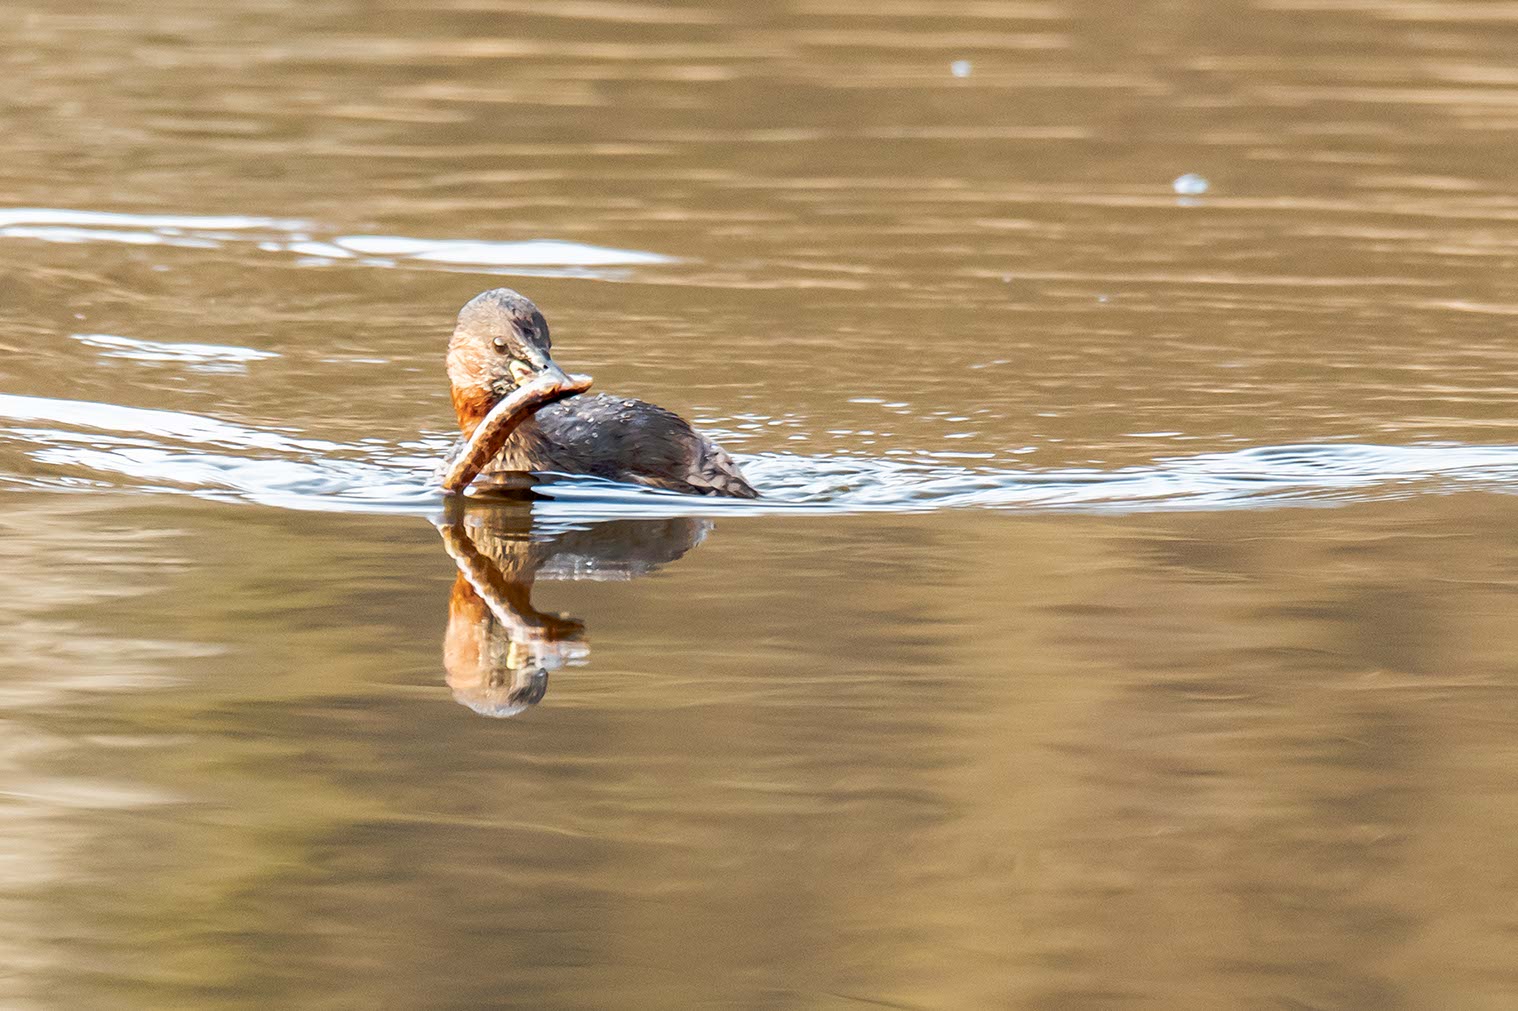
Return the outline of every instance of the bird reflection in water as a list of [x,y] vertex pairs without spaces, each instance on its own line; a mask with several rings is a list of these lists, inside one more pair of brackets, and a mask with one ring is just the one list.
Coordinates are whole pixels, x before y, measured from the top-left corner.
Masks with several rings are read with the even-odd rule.
[[442,651],[447,682],[457,701],[484,716],[508,718],[535,704],[545,695],[549,673],[569,664],[584,664],[589,653],[583,621],[568,615],[538,611],[530,600],[537,580],[632,580],[678,559],[705,538],[709,522],[687,518],[617,520],[569,528],[535,523],[530,507],[517,504],[458,501],[437,527],[458,571],[449,599],[449,618]]

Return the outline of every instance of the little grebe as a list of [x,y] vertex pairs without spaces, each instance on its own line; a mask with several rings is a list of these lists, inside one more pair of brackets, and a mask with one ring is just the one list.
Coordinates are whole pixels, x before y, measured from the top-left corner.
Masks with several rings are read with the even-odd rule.
[[[599,395],[574,396],[589,386],[589,378],[568,376],[552,361],[549,328],[540,311],[530,300],[510,289],[498,288],[479,294],[462,308],[446,354],[453,403],[466,444],[492,409],[518,395],[531,405],[507,426],[511,434],[478,470],[480,484],[489,487],[517,487],[530,482],[530,472],[584,474],[686,493],[745,498],[759,497],[728,454],[674,413],[640,400]],[[474,477],[475,467],[455,464],[451,472],[464,475],[450,491],[462,490]],[[543,396],[525,397],[537,390],[547,390]]]

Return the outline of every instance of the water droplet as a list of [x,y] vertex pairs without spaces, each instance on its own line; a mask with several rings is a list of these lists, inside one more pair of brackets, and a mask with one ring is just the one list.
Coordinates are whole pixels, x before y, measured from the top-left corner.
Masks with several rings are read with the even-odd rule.
[[1175,193],[1185,196],[1194,196],[1206,193],[1209,188],[1209,181],[1200,175],[1192,173],[1187,173],[1178,177],[1173,181],[1172,186]]
[[970,61],[966,60],[957,60],[952,63],[950,68],[953,75],[958,78],[966,78],[972,73],[972,65]]

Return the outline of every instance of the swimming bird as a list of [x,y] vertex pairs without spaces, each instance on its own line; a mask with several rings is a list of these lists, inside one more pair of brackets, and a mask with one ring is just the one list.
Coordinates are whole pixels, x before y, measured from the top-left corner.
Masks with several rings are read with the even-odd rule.
[[[464,441],[456,450],[445,489],[460,492],[474,480],[483,487],[508,488],[530,486],[532,472],[582,474],[690,494],[756,499],[758,495],[729,455],[675,413],[641,400],[597,394],[581,395],[591,380],[566,375],[551,357],[551,338],[547,322],[533,301],[510,289],[499,288],[480,293],[461,308],[446,356],[452,401]],[[497,448],[474,437],[492,411],[487,427],[499,427],[499,408],[513,415],[503,427],[511,432]],[[471,452],[485,458],[463,466],[460,461]]]

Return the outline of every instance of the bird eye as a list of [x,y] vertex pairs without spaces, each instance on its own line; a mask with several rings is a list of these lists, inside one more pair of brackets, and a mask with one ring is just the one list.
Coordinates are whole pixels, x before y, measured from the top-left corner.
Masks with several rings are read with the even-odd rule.
[[496,337],[493,341],[494,346],[498,349],[505,350],[509,344],[505,337]]
[[535,339],[537,335],[535,330],[532,326],[527,326],[522,329],[523,336],[530,340]]

